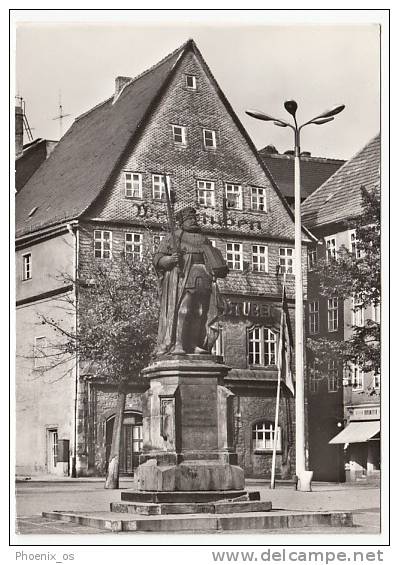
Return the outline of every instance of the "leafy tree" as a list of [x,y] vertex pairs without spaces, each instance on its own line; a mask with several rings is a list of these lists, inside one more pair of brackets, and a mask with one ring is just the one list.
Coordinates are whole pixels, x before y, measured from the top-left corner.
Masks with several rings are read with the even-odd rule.
[[69,329],[70,325],[60,318],[50,317],[40,314],[41,323],[51,326],[55,333],[55,342],[47,345],[41,356],[51,359],[44,369],[48,370],[77,356],[78,362],[90,365],[96,377],[116,386],[118,395],[108,470],[105,488],[119,488],[119,459],[121,446],[123,418],[128,385],[140,379],[140,371],[149,363],[155,346],[158,314],[157,281],[149,253],[145,253],[141,261],[118,258],[111,261],[94,262],[89,266],[90,278],[71,281],[76,286],[78,302],[72,294],[66,298],[66,311],[70,312],[71,308],[76,309],[78,322],[76,331]]
[[[318,261],[314,272],[315,282],[318,286],[320,294],[326,297],[337,297],[342,300],[356,298],[357,309],[370,305],[377,307],[380,303],[381,293],[380,279],[381,275],[380,254],[380,191],[376,188],[368,191],[362,186],[362,214],[351,223],[348,228],[356,229],[356,248],[353,252],[343,246],[338,250],[336,258],[322,259]],[[329,359],[341,358],[345,365],[349,362],[358,363],[363,370],[368,371],[380,372],[380,324],[374,320],[366,319],[363,326],[352,326],[353,333],[350,339],[345,341],[322,338],[309,338],[307,342],[316,363],[322,363]]]

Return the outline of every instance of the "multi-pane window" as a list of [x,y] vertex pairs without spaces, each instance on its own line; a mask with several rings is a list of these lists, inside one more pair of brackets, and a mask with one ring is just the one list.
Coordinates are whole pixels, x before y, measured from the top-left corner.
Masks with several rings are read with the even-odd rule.
[[46,364],[46,360],[47,338],[43,336],[34,338],[34,369],[43,368]]
[[261,211],[266,211],[266,188],[252,187],[251,190],[251,209]]
[[338,390],[338,381],[339,375],[338,362],[335,360],[330,360],[328,363],[328,392],[337,392]]
[[30,280],[32,277],[32,257],[31,253],[27,253],[22,256],[22,279],[25,280]]
[[[152,177],[152,182],[153,200],[165,200],[165,175],[153,174]],[[166,176],[166,181],[170,190],[170,181],[169,176]]]
[[104,230],[94,230],[94,257],[102,259],[110,259],[112,256],[112,232]]
[[256,272],[268,272],[268,250],[267,246],[263,245],[252,245],[252,270]]
[[242,186],[237,184],[226,183],[225,187],[226,207],[230,209],[243,209],[242,202],[243,204],[242,193]]
[[196,90],[197,88],[197,84],[196,77],[193,75],[185,75],[185,84],[186,88],[192,90]]
[[333,298],[328,299],[327,310],[328,308],[328,331],[330,332],[338,330],[338,298],[335,297]]
[[223,356],[224,352],[224,346],[223,333],[222,329],[219,329],[219,333],[217,338],[212,348],[212,354],[214,355]]
[[142,177],[141,173],[126,172],[124,173],[125,187],[125,196],[132,198],[142,198]]
[[326,257],[327,261],[334,260],[336,259],[336,239],[335,237],[325,238],[326,246]]
[[380,390],[380,374],[378,373],[374,373],[373,380],[373,388],[376,390]]
[[153,252],[157,252],[160,244],[163,239],[164,239],[165,235],[158,234],[153,236]]
[[363,302],[359,298],[355,297],[353,298],[352,299],[352,325],[355,326],[360,327],[364,327],[365,317],[365,310]]
[[317,393],[318,391],[318,386],[319,380],[316,368],[315,362],[312,362],[308,364],[308,371],[309,385],[309,389],[311,393]]
[[140,261],[142,259],[143,243],[143,238],[142,234],[136,233],[125,233],[125,257],[132,260],[136,261]]
[[174,143],[180,145],[184,145],[184,147],[187,143],[187,128],[182,126],[174,125],[172,125],[172,131],[173,139]]
[[283,274],[293,274],[294,248],[279,248],[279,260],[280,272]]
[[308,251],[308,266],[309,270],[311,270],[315,268],[317,261],[317,249],[315,248],[310,248]]
[[360,368],[358,364],[352,364],[351,367],[351,376],[352,390],[357,391],[363,390],[364,386],[364,374],[362,370]]
[[319,302],[317,299],[316,301],[312,301],[308,303],[308,314],[309,330],[309,334],[312,335],[317,334],[319,331]]
[[276,334],[268,328],[262,327],[255,327],[248,331],[248,341],[249,363],[251,365],[259,365],[264,366],[276,364]]
[[133,425],[132,428],[132,450],[134,453],[138,453],[142,451],[143,445],[143,426],[141,425]]
[[202,181],[198,180],[197,183],[197,192],[198,204],[209,207],[215,207],[215,183],[212,181]]
[[356,230],[352,230],[349,232],[350,242],[350,250],[353,255],[357,258],[361,258],[361,250],[358,249],[358,243],[356,234]]
[[243,248],[241,243],[226,243],[226,258],[229,269],[234,270],[243,270]]
[[203,139],[204,147],[207,148],[216,148],[216,134],[215,130],[207,129],[203,129]]
[[[273,450],[274,446],[274,426],[272,422],[265,421],[254,424],[252,428],[252,432],[253,450]],[[277,428],[276,447],[277,451],[281,451],[281,429],[279,425]]]

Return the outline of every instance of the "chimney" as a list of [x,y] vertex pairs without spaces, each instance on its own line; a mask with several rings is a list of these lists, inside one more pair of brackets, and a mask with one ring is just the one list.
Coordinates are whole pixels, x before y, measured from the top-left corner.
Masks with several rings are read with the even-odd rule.
[[309,151],[303,151],[302,153],[301,151],[301,156],[306,157],[311,157],[311,152]]
[[16,105],[15,110],[15,158],[18,158],[23,152],[23,135],[24,119],[23,110],[20,105]]
[[115,80],[115,84],[114,101],[116,100],[125,85],[129,83],[132,79],[132,77],[118,76]]
[[265,153],[270,154],[278,154],[278,150],[277,149],[274,145],[270,144],[266,146],[265,146],[263,150],[261,150]]

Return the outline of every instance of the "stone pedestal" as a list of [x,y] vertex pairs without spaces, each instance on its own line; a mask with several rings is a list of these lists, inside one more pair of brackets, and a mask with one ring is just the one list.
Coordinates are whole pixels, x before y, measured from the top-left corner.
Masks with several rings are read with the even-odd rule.
[[237,456],[233,448],[233,427],[234,423],[233,404],[234,395],[222,384],[229,369],[218,356],[186,354],[164,357],[145,369],[142,374],[150,380],[150,389],[144,394],[143,405],[143,451],[137,473],[139,491],[173,492],[178,491],[242,491],[244,484],[244,472],[237,464]]

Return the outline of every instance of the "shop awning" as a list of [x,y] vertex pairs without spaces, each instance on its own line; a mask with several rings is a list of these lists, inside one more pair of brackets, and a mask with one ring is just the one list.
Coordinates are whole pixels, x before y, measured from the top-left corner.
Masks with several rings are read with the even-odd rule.
[[346,444],[366,442],[380,432],[380,421],[360,421],[358,422],[351,422],[337,435],[328,442],[331,444]]

